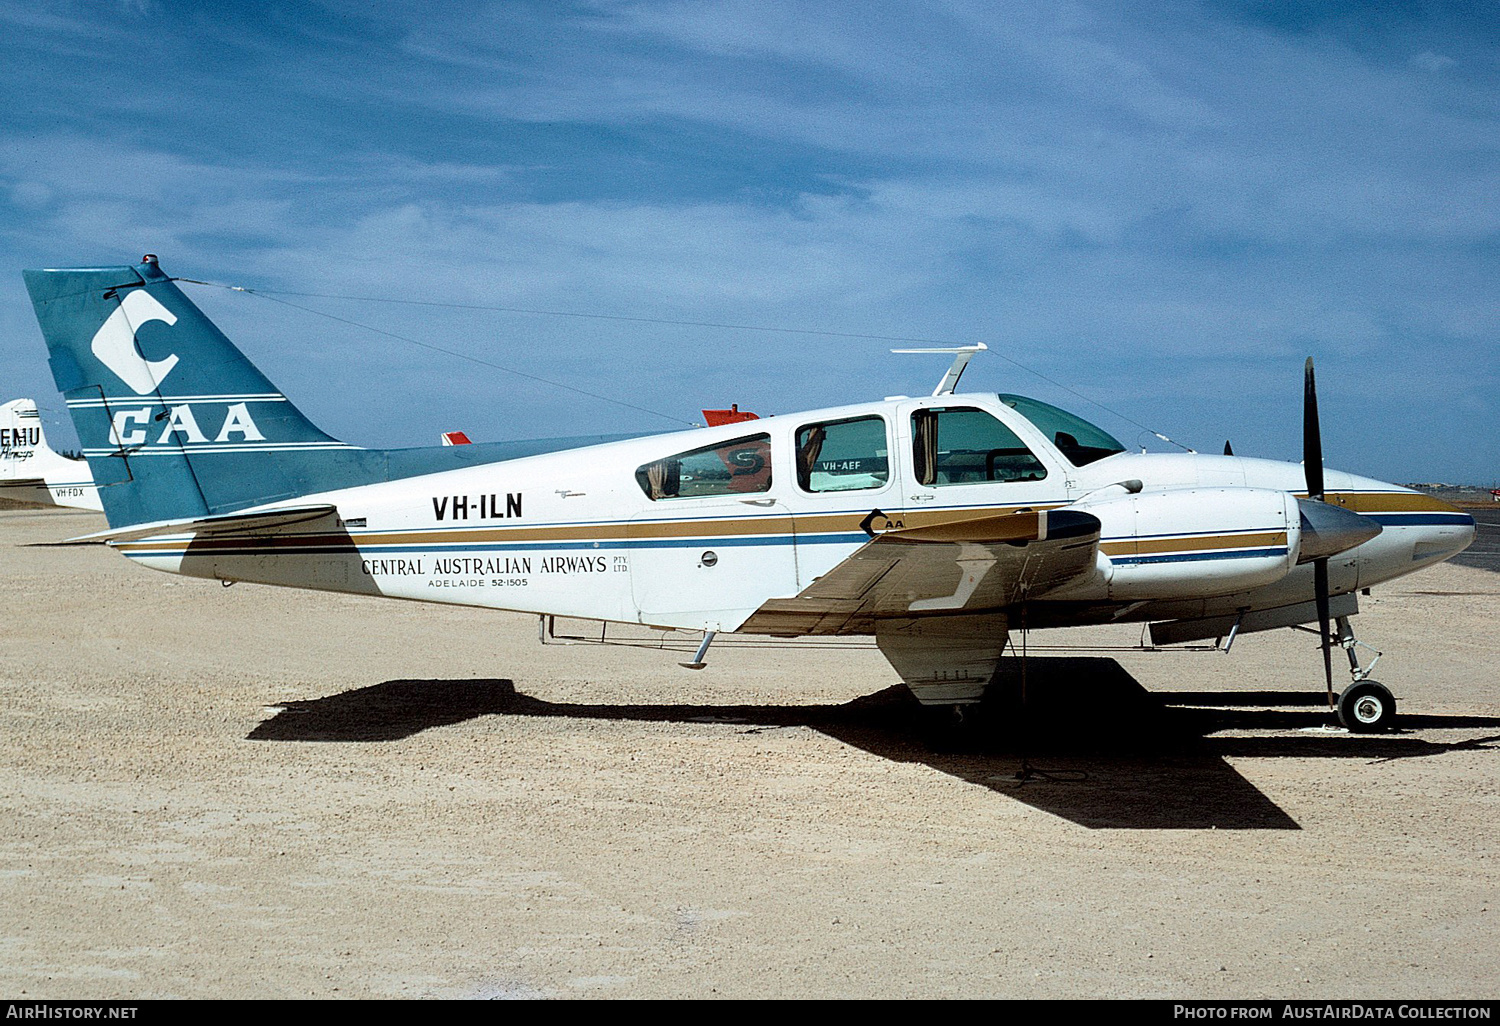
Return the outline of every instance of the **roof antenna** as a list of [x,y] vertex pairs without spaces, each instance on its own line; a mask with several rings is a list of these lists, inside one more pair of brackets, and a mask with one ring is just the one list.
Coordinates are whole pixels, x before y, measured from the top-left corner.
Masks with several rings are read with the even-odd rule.
[[932,393],[934,397],[953,393],[961,376],[973,355],[989,348],[983,342],[969,345],[948,347],[893,349],[891,353],[902,354],[921,354],[936,353],[955,354],[953,362],[936,388]]

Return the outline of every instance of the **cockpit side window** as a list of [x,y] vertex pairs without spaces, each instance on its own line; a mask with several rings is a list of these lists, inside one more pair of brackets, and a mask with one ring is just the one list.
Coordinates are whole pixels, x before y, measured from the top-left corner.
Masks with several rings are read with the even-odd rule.
[[1040,401],[1017,395],[1001,394],[999,399],[1031,422],[1046,438],[1051,439],[1065,458],[1075,466],[1080,467],[1126,450],[1120,442],[1098,427],[1068,412]]
[[769,435],[763,433],[681,453],[645,464],[636,470],[636,478],[644,493],[653,500],[767,492],[771,486],[771,456]]
[[1046,468],[1010,429],[988,412],[975,408],[951,407],[920,409],[912,417],[914,467],[918,482],[926,487],[1001,481],[1041,480],[1047,476]]
[[800,427],[796,436],[796,462],[799,485],[803,491],[818,493],[873,489],[883,487],[889,479],[890,467],[886,423],[883,417],[870,416],[810,424]]

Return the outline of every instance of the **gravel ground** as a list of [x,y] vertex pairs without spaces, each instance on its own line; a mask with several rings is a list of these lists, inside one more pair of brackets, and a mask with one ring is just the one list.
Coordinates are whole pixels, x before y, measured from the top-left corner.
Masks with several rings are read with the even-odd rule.
[[[138,568],[101,546],[35,546],[104,527],[98,516],[52,511],[0,511],[0,575],[8,624],[0,639],[0,994],[11,997],[907,997],[1494,998],[1500,995],[1500,683],[1499,573],[1446,564],[1376,590],[1355,627],[1385,654],[1377,674],[1402,699],[1403,732],[1374,738],[1328,731],[1314,639],[1288,631],[1240,638],[1231,654],[1031,649],[1025,721],[996,709],[969,739],[930,735],[875,650],[716,649],[703,673],[678,669],[679,653],[539,643],[533,617],[182,579]],[[1034,646],[1134,645],[1139,627],[1033,635]],[[1023,759],[1046,774],[1017,781]]]

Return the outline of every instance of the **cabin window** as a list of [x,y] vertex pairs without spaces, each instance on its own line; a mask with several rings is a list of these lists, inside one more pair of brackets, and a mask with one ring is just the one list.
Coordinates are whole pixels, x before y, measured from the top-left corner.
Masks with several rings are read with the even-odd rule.
[[771,486],[771,456],[769,435],[764,433],[685,452],[643,465],[636,472],[637,481],[647,496],[653,500],[767,492]]
[[925,486],[935,486],[1044,479],[1046,468],[1010,429],[988,412],[976,408],[950,407],[917,410],[912,417],[914,467],[918,482]]
[[1116,439],[1098,427],[1073,414],[1041,401],[1017,395],[1001,394],[998,399],[1026,418],[1046,437],[1052,440],[1064,457],[1075,466],[1081,467],[1124,451],[1125,447]]
[[882,417],[872,416],[804,425],[798,430],[796,438],[796,462],[799,486],[807,492],[835,492],[881,488],[889,481],[889,453],[886,423]]

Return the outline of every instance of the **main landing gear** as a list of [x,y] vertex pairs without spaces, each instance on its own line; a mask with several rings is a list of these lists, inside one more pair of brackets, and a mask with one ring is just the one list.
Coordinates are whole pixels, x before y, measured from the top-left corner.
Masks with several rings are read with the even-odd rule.
[[1370,733],[1385,732],[1394,729],[1396,718],[1396,701],[1388,688],[1369,677],[1381,654],[1377,651],[1369,666],[1361,668],[1355,646],[1365,647],[1354,636],[1348,617],[1338,617],[1336,621],[1337,631],[1336,641],[1345,651],[1350,664],[1352,683],[1339,694],[1336,707],[1339,721],[1346,729],[1356,733]]

